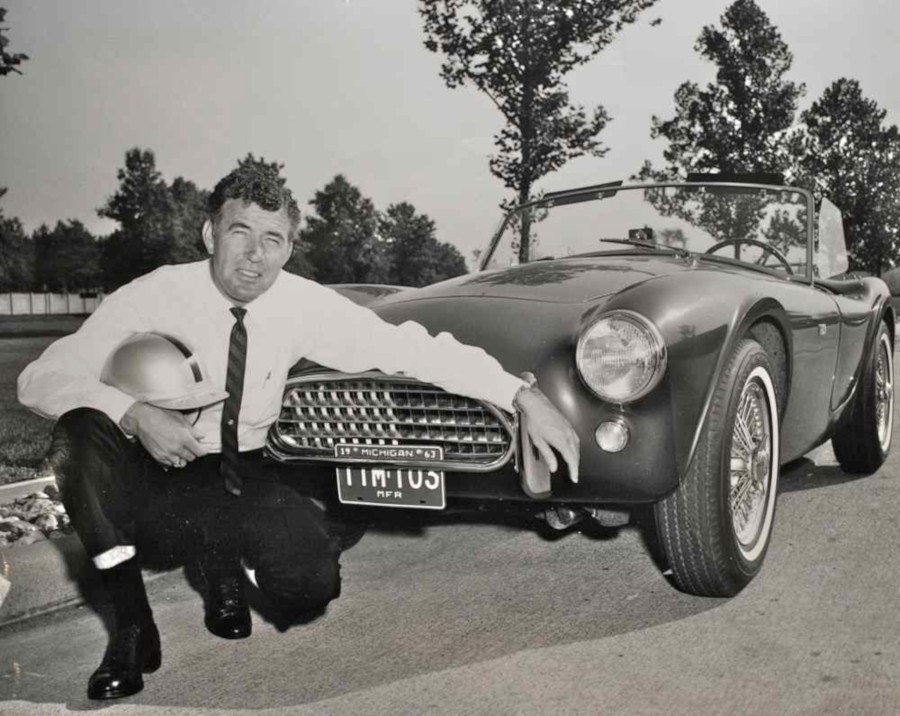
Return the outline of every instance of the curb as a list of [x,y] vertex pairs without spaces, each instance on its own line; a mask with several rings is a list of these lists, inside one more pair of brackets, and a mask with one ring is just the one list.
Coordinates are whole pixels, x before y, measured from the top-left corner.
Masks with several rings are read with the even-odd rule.
[[21,497],[25,497],[39,491],[48,486],[56,483],[56,479],[53,475],[45,477],[37,478],[25,481],[12,483],[0,486],[0,504],[5,504],[13,501]]
[[[8,572],[9,590],[3,603],[0,607],[0,634],[8,627],[44,615],[68,608],[85,605],[90,602],[89,594],[97,586],[93,583],[88,560],[80,541],[76,535],[68,535],[59,539],[41,541],[0,551],[0,566],[3,572]],[[184,579],[179,569],[167,570],[143,569],[142,573],[147,590],[154,583],[165,578]]]
[[14,546],[0,551],[3,569],[10,583],[10,589],[0,609],[0,628],[48,612],[84,601],[75,578],[79,574],[83,572],[84,557],[80,542],[76,536],[70,535],[57,540],[44,540],[27,545]]
[[[71,535],[53,540],[45,539],[31,544],[15,545],[0,550],[0,572],[8,582],[8,591],[0,602],[0,628],[23,621],[29,618],[85,602],[73,575],[73,570],[82,571],[76,565],[85,558],[78,554],[83,551],[77,537]],[[56,484],[56,476],[50,475],[0,486],[0,505],[8,504]]]

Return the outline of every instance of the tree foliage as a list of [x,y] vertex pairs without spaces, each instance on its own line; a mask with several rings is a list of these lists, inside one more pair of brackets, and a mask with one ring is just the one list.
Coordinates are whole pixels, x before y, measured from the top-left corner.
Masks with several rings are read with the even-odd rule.
[[100,248],[96,239],[79,220],[71,220],[67,222],[59,221],[53,230],[44,224],[36,230],[32,237],[35,258],[33,283],[35,288],[42,291],[65,292],[99,288],[102,283],[100,264]]
[[98,211],[99,215],[117,221],[120,227],[104,241],[102,261],[105,287],[114,288],[164,264],[196,260],[205,256],[200,237],[200,230],[205,213],[205,192],[200,190],[190,181],[179,177],[169,187],[156,167],[153,151],[134,148],[126,152],[124,167],[118,170],[119,188]]
[[207,255],[201,236],[202,226],[207,216],[206,204],[208,192],[197,187],[193,182],[182,177],[176,177],[169,187],[172,203],[172,242],[167,258],[168,263],[182,263],[201,259]]
[[381,218],[380,232],[386,243],[385,249],[389,266],[388,284],[420,287],[466,273],[465,260],[458,250],[450,244],[437,241],[435,237],[435,224],[427,215],[417,214],[414,206],[407,202],[390,205]]
[[426,215],[417,213],[415,207],[407,202],[393,204],[383,213],[379,212],[372,201],[342,175],[338,175],[309,201],[317,214],[307,217],[295,255],[300,254],[304,269],[303,274],[323,283],[384,283],[407,286],[422,286],[465,273],[465,261],[455,246],[437,241],[435,235],[435,223]]
[[[703,89],[689,81],[681,85],[675,94],[676,114],[671,120],[653,118],[651,136],[669,141],[664,156],[668,164],[661,170],[646,162],[639,176],[644,179],[676,178],[690,172],[773,172],[781,174],[791,183],[805,186],[820,195],[827,195],[842,211],[852,270],[878,274],[900,261],[900,133],[896,126],[885,126],[886,111],[863,95],[858,82],[844,77],[834,82],[800,117],[799,127],[794,124],[798,101],[805,87],[785,79],[793,58],[779,34],[753,0],[736,0],[721,17],[721,28],[705,26],[694,49],[717,66],[716,81]],[[774,216],[766,234],[782,249],[805,240],[801,225],[804,216]],[[746,229],[735,215],[718,217],[718,235],[739,234]],[[675,213],[683,213],[679,207],[669,207]]]
[[[269,162],[262,156],[258,158],[252,153],[249,152],[244,158],[238,160],[239,167],[243,167],[249,165],[258,165],[263,168],[271,169],[276,174],[280,174],[281,170],[285,167],[285,163],[280,163],[276,161]],[[280,184],[284,186],[286,182],[286,177],[279,177]]]
[[665,138],[669,143],[663,154],[668,164],[663,170],[654,169],[648,161],[641,172],[642,178],[676,177],[691,172],[786,172],[792,165],[791,131],[799,98],[805,93],[805,86],[785,79],[794,58],[779,33],[754,0],[736,0],[721,17],[721,27],[705,26],[695,45],[696,52],[717,66],[716,80],[703,88],[693,82],[684,82],[675,93],[676,116],[668,120],[652,119],[651,138]]
[[800,133],[800,171],[802,179],[810,188],[823,193],[842,211],[845,234],[850,256],[850,269],[878,274],[897,263],[900,255],[900,133],[896,125],[885,126],[886,111],[873,100],[866,98],[856,80],[841,78],[831,84],[801,117],[803,124]]
[[[601,105],[590,111],[571,102],[564,78],[568,72],[588,62],[613,40],[617,33],[657,0],[420,0],[419,10],[424,22],[426,48],[444,56],[440,75],[450,89],[471,84],[489,97],[504,116],[505,126],[493,137],[497,151],[490,159],[490,171],[516,194],[516,201],[522,203],[531,198],[535,183],[573,158],[586,155],[603,156],[607,151],[597,138],[610,117]],[[520,256],[528,257],[529,230],[526,222],[521,228]]]
[[[22,74],[21,70],[17,68],[22,62],[29,59],[28,55],[21,53],[12,53],[8,51],[10,41],[7,35],[8,28],[0,26],[0,77],[14,72],[18,74]],[[7,10],[4,8],[0,7],[0,25],[3,23]]]
[[317,214],[307,218],[306,226],[300,232],[300,243],[306,248],[306,256],[312,266],[313,278],[322,283],[387,283],[389,271],[381,238],[378,233],[378,215],[371,200],[362,196],[360,190],[348,182],[343,175],[338,175],[321,190],[317,191],[310,202]]
[[12,217],[6,218],[0,208],[0,292],[25,291],[30,290],[33,278],[33,265],[34,259],[32,243],[25,233],[22,225],[18,218]]
[[[158,169],[152,151],[134,148],[126,152],[124,165],[118,172],[119,187],[97,212],[119,223],[111,235],[96,240],[79,220],[59,221],[53,229],[43,224],[29,240],[18,219],[6,219],[0,211],[0,292],[29,290],[70,291],[102,287],[111,290],[160,266],[206,258],[201,238],[202,225],[207,216],[207,192],[188,180],[177,176],[169,186]],[[286,270],[327,283],[391,283],[407,286],[422,286],[466,272],[465,260],[453,246],[436,240],[434,222],[407,202],[390,205],[384,214],[342,175],[338,175],[310,200],[316,213],[308,217]],[[238,163],[256,162],[279,171],[284,166],[249,154]]]

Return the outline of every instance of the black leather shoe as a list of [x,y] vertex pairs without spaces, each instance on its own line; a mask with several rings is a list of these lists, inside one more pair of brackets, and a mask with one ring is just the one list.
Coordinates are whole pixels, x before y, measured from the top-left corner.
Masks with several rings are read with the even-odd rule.
[[244,594],[244,585],[240,573],[225,576],[207,577],[208,585],[205,624],[208,630],[215,635],[225,639],[242,639],[251,636],[252,623],[250,613]]
[[96,700],[104,700],[124,697],[136,694],[144,688],[142,673],[148,673],[158,670],[161,664],[161,654],[158,630],[151,618],[141,623],[130,623],[114,632],[111,637],[101,664],[89,679],[88,690],[88,698]]

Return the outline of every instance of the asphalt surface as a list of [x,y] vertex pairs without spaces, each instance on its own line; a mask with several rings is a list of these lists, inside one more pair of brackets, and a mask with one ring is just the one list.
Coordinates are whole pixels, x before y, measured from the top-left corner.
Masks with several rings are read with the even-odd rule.
[[[163,641],[163,667],[147,677],[145,691],[128,699],[99,705],[85,698],[86,681],[103,652],[107,638],[99,617],[87,607],[70,607],[0,627],[0,714],[60,713],[100,708],[125,714],[266,711],[305,714],[533,713],[688,714],[900,714],[900,601],[895,516],[900,508],[900,451],[874,476],[852,480],[840,472],[827,449],[821,449],[783,476],[773,543],[762,574],[733,600],[700,599],[676,592],[653,562],[641,529],[632,526],[611,534],[595,530],[548,539],[522,525],[421,515],[422,528],[396,532],[372,531],[343,557],[344,593],[319,620],[281,632],[254,613],[254,637],[240,642],[221,641],[204,631],[201,598],[177,571],[154,579],[149,589]],[[68,554],[59,564],[77,563],[77,554]]]

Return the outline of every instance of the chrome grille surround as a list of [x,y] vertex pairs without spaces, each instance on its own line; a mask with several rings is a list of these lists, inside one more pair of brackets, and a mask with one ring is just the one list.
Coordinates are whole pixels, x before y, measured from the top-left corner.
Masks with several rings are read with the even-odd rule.
[[[267,443],[268,451],[281,461],[361,464],[365,460],[334,457],[334,446],[338,444],[383,445],[435,445],[444,448],[444,461],[437,463],[423,463],[419,466],[466,472],[484,472],[498,469],[508,462],[514,451],[515,428],[512,418],[498,408],[488,403],[449,393],[438,387],[401,376],[388,376],[378,372],[350,374],[328,372],[299,376],[288,380],[279,417],[270,430]],[[413,462],[402,462],[404,466],[418,466]],[[377,464],[390,464],[390,461],[376,460]]]

